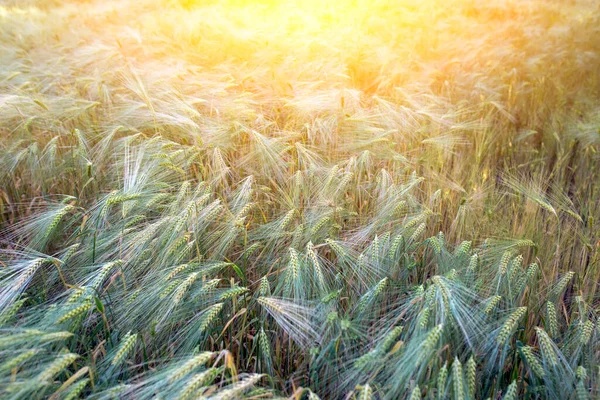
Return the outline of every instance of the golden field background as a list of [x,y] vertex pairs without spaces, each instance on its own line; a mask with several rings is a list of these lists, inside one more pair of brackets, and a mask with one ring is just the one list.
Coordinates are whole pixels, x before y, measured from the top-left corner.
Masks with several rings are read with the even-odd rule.
[[[592,398],[598,394],[597,330],[600,194],[600,7],[593,1],[522,0],[374,1],[27,1],[0,2],[0,239],[4,272],[0,276],[0,318],[3,322],[0,357],[9,361],[36,348],[35,357],[0,370],[0,393],[17,398],[75,396],[144,398],[163,390],[166,398],[211,396],[359,398]],[[173,382],[167,376],[203,351],[225,364]],[[42,346],[22,330],[65,335],[64,345]],[[355,362],[374,351],[383,365],[366,369]],[[401,326],[391,346],[381,348],[388,334]],[[41,384],[38,373],[60,367]],[[76,358],[51,358],[65,349]],[[414,354],[428,354],[417,365]]]

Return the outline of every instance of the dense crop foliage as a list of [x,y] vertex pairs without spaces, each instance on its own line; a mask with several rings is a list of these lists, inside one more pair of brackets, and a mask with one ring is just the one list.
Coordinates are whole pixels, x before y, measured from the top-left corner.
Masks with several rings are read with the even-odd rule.
[[203,398],[388,399],[591,399],[600,397],[600,329],[598,323],[600,269],[600,10],[592,1],[352,1],[348,2],[136,1],[32,1],[5,2],[0,11],[0,397],[18,399]]

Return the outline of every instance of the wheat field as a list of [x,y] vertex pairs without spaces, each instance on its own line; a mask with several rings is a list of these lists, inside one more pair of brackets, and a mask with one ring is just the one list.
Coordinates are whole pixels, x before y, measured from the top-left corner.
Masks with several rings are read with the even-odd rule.
[[600,392],[600,6],[593,0],[279,0],[5,0],[0,2],[0,393],[2,399],[392,399],[597,399]]

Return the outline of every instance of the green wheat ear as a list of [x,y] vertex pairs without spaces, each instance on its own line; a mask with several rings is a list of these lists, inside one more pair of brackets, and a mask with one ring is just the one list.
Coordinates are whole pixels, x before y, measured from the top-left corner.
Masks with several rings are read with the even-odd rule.
[[470,259],[468,267],[468,271],[472,273],[474,273],[477,269],[479,262],[479,258],[478,254],[473,254]]
[[455,253],[457,255],[469,255],[471,251],[472,246],[472,242],[470,241],[464,241],[460,243],[460,245],[456,248]]
[[410,400],[420,400],[421,398],[421,391],[418,385],[413,389],[410,396]]
[[262,297],[268,297],[271,295],[271,291],[269,282],[266,276],[263,276],[260,281],[260,285],[258,291],[258,295]]
[[556,353],[554,349],[554,345],[552,341],[549,336],[542,328],[536,327],[535,330],[538,340],[541,351],[545,361],[553,367],[555,367],[558,363],[558,358]]
[[369,400],[373,399],[373,393],[371,388],[369,384],[368,383],[366,384],[360,388],[359,393],[357,400]]
[[178,399],[185,400],[196,397],[195,395],[196,391],[210,383],[215,379],[219,372],[219,369],[215,368],[210,368],[205,371],[196,374],[192,377],[179,395]]
[[318,258],[316,252],[315,252],[313,243],[310,240],[306,246],[306,253],[314,269],[315,273],[317,277],[318,284],[321,289],[325,288],[326,286],[325,278]]
[[214,357],[216,353],[210,352],[203,352],[195,356],[190,359],[174,371],[168,381],[172,382],[179,380],[197,368],[204,365]]
[[437,381],[436,382],[437,392],[437,396],[438,400],[442,400],[445,396],[447,380],[448,374],[447,363],[444,363],[444,364],[438,373]]
[[232,400],[240,398],[241,394],[256,384],[260,380],[265,376],[261,374],[255,374],[245,378],[245,379],[235,383],[231,385],[228,389],[222,390],[219,394],[219,399],[224,400]]
[[123,338],[120,343],[117,351],[112,361],[112,365],[117,365],[122,363],[130,352],[132,351],[136,343],[137,339],[137,334],[133,334],[129,331]]
[[85,300],[81,305],[73,309],[62,316],[57,320],[58,324],[62,323],[70,319],[76,318],[76,317],[84,314],[89,311],[92,307],[93,305],[91,301],[92,300]]
[[509,385],[503,398],[503,400],[517,400],[518,391],[517,384],[516,380]]
[[86,378],[74,384],[68,391],[63,399],[66,400],[72,400],[80,398],[81,394],[86,387],[90,383],[90,379]]
[[575,274],[573,271],[569,271],[563,275],[555,285],[550,293],[548,297],[551,299],[557,299],[564,291],[574,276]]
[[585,386],[585,383],[581,380],[579,380],[576,386],[576,390],[577,400],[587,400],[589,399],[589,395],[588,390]]
[[50,236],[57,227],[62,219],[68,214],[74,211],[75,207],[71,205],[67,205],[58,211],[55,215],[52,221],[48,227],[44,235],[47,239]]
[[579,336],[579,341],[582,346],[584,346],[588,344],[591,338],[592,334],[594,330],[594,324],[591,320],[586,320],[581,327],[580,338]]
[[502,299],[502,296],[498,295],[495,296],[494,295],[490,301],[489,301],[484,310],[485,315],[486,314],[490,314],[498,305]]
[[519,322],[527,312],[527,307],[520,307],[510,315],[502,326],[500,330],[496,340],[498,344],[504,344],[509,338],[511,334],[515,331],[517,326]]
[[542,378],[546,375],[542,365],[534,354],[533,349],[529,346],[523,346],[520,350],[522,356],[527,364],[531,369],[537,377]]
[[260,354],[267,364],[267,369],[270,370],[272,369],[271,364],[272,363],[271,348],[268,338],[262,327],[258,335],[258,343],[261,354]]
[[585,380],[588,378],[586,369],[582,366],[578,366],[576,372],[576,376],[578,380],[576,387],[577,400],[585,400],[589,399],[589,393],[587,387],[586,389]]
[[391,260],[392,259],[400,252],[404,251],[405,243],[404,235],[400,234],[395,237],[394,238],[388,252],[388,256]]
[[415,230],[409,239],[408,242],[412,244],[416,243],[425,231],[426,227],[426,225],[425,223],[421,223]]
[[576,370],[576,375],[577,379],[584,380],[588,378],[587,371],[583,366],[578,366]]
[[433,248],[435,254],[440,254],[442,250],[442,247],[438,238],[436,237],[432,237],[428,239],[427,240],[428,244]]
[[4,325],[11,320],[11,319],[23,305],[27,302],[28,298],[24,296],[24,298],[14,302],[11,306],[2,313],[0,313],[0,326]]
[[385,336],[385,337],[383,341],[381,343],[381,350],[385,352],[389,351],[391,349],[398,339],[404,328],[403,326],[398,326],[394,328]]
[[39,350],[35,349],[33,350],[29,350],[22,353],[6,361],[0,365],[0,371],[9,371],[17,367],[26,362],[37,354]]
[[79,358],[79,355],[71,353],[67,353],[62,355],[57,358],[42,372],[38,375],[37,380],[41,382],[46,382],[48,381]]
[[558,335],[558,321],[555,307],[553,303],[547,301],[546,305],[547,327],[550,337],[556,338]]
[[453,362],[452,369],[452,379],[454,398],[457,400],[464,400],[464,394],[463,377],[462,366],[458,358],[455,358]]
[[199,276],[199,272],[195,272],[191,274],[181,283],[174,295],[173,300],[174,304],[178,304],[184,297],[187,291],[198,278]]
[[466,367],[466,377],[468,389],[469,398],[475,398],[476,382],[476,364],[475,360],[472,355],[467,362]]
[[505,275],[507,272],[508,265],[513,255],[514,254],[510,251],[505,251],[503,254],[499,264],[498,270],[500,275]]
[[203,333],[218,315],[221,311],[223,307],[223,303],[217,303],[212,306],[208,309],[203,317],[199,326],[198,327],[198,331]]
[[422,345],[422,349],[421,356],[417,360],[417,365],[418,365],[425,361],[429,357],[429,353],[434,349],[441,336],[443,329],[443,325],[440,324],[433,328],[428,334]]

